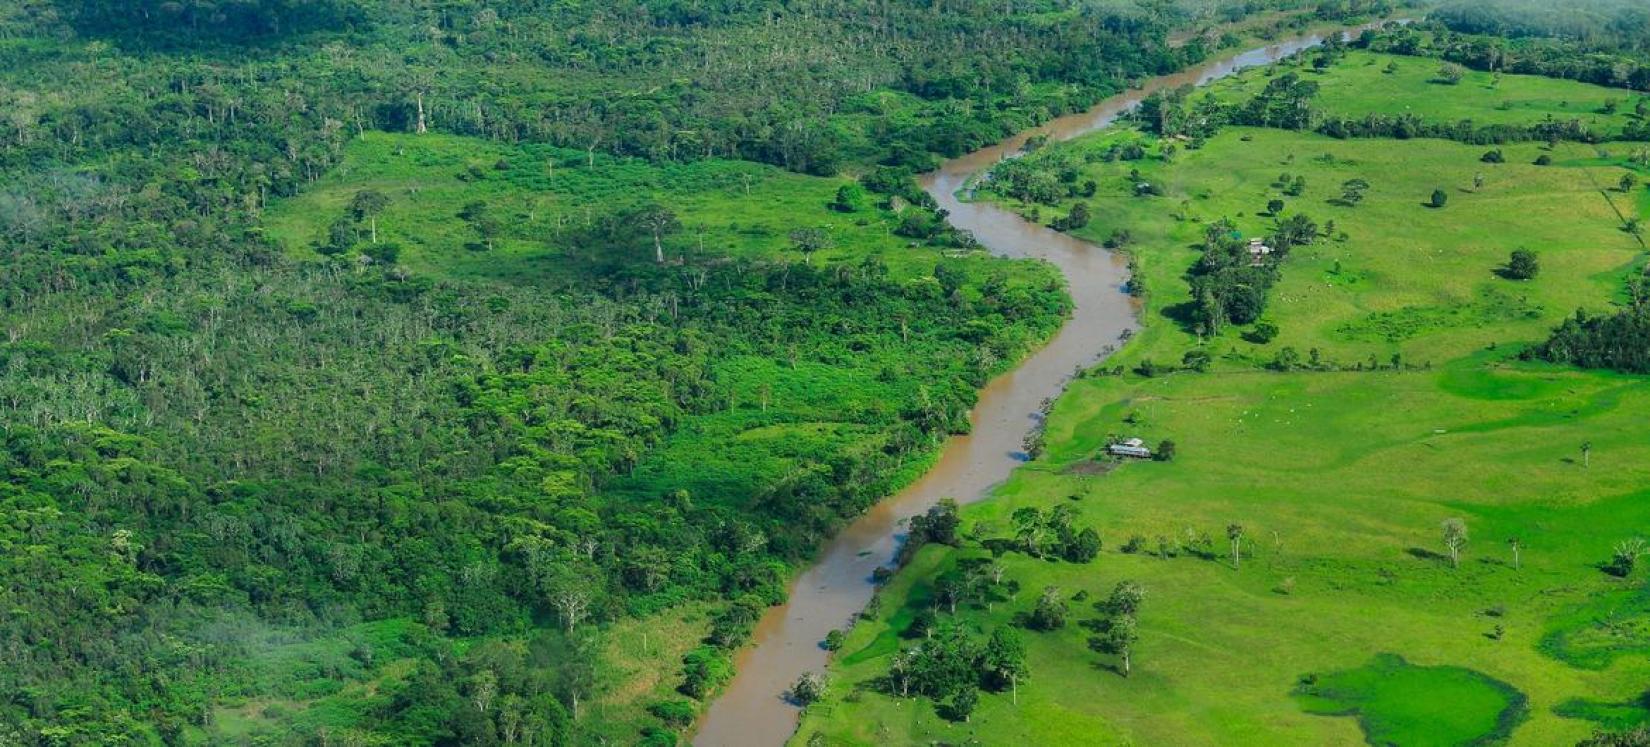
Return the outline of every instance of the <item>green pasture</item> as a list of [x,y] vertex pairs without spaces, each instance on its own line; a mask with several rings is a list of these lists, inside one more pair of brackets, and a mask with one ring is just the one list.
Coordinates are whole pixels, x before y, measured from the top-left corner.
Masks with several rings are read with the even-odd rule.
[[[1018,471],[992,500],[966,508],[962,547],[928,547],[882,591],[879,611],[853,628],[833,665],[828,698],[808,711],[796,744],[822,734],[825,744],[977,743],[982,744],[1574,744],[1597,725],[1630,723],[1650,675],[1650,611],[1642,602],[1645,571],[1621,580],[1600,571],[1618,541],[1650,533],[1650,439],[1645,436],[1650,390],[1643,378],[1521,361],[1516,353],[1578,308],[1608,308],[1644,249],[1623,227],[1644,198],[1617,190],[1624,147],[1507,145],[1502,165],[1480,160],[1489,147],[1438,141],[1335,140],[1311,134],[1236,128],[1165,160],[1153,141],[1144,160],[1108,162],[1096,157],[1115,141],[1146,137],[1130,130],[1110,130],[1030,157],[1071,165],[1099,185],[1083,236],[1097,242],[1125,228],[1146,290],[1145,329],[1111,362],[1122,374],[1090,372],[1056,402],[1047,424],[1045,456]],[[1014,550],[1001,557],[1018,594],[963,604],[957,616],[981,635],[1026,613],[1050,585],[1071,601],[1071,622],[1058,632],[1026,632],[1032,673],[1017,694],[987,693],[969,723],[945,721],[928,700],[891,698],[880,684],[905,629],[939,577],[966,559],[989,556],[980,539],[1011,537],[1016,508],[1069,505],[1107,544],[1093,565],[1044,561]],[[1270,232],[1269,199],[1336,227],[1335,236],[1295,250],[1284,263],[1265,316],[1281,333],[1266,345],[1245,341],[1241,327],[1200,341],[1176,307],[1190,300],[1185,277],[1206,224],[1227,216],[1248,236]],[[1146,587],[1132,677],[1087,645],[1093,603],[1126,578]],[[1176,459],[1097,469],[1109,438],[1175,441]],[[1539,252],[1543,271],[1532,281],[1506,280],[1496,272],[1518,247]],[[1143,360],[1178,366],[1185,352],[1202,347],[1214,357],[1209,372],[1134,373]],[[1442,541],[1441,523],[1463,519],[1470,535],[1455,568]],[[1585,101],[1586,87],[1544,80],[1529,96]],[[1280,373],[1267,366],[1285,346],[1319,365]],[[1356,207],[1332,203],[1353,177],[1371,185]],[[1272,184],[1283,172],[1307,178],[1305,194],[1285,197]],[[1008,203],[1045,222],[1070,210],[1071,201],[1055,209]],[[1136,198],[1134,168],[1165,195]],[[1226,537],[1231,524],[1242,525],[1238,568]],[[1356,56],[1325,77],[1364,75]],[[1422,206],[1436,188],[1449,193],[1445,208]],[[1512,96],[1525,82],[1507,75],[1500,84]]]
[[[830,209],[838,188],[851,180],[805,176],[750,162],[717,160],[657,164],[535,144],[513,146],[475,138],[369,132],[350,142],[343,163],[301,194],[275,203],[265,218],[266,232],[296,257],[319,258],[313,247],[325,237],[329,224],[347,214],[351,200],[361,190],[374,189],[389,197],[389,205],[377,219],[379,240],[401,246],[400,262],[414,270],[446,276],[522,283],[577,282],[593,268],[654,258],[651,237],[632,225],[617,238],[600,232],[602,224],[650,202],[662,205],[676,213],[681,228],[665,237],[666,261],[694,263],[736,257],[801,260],[788,235],[797,228],[824,228],[835,246],[816,253],[811,262],[825,264],[877,255],[896,271],[927,274],[940,257],[938,250],[909,248],[909,241],[891,234],[898,216],[874,206],[876,195],[867,196],[856,213]],[[474,201],[484,201],[503,229],[490,248],[458,213]]]
[[[1399,353],[1412,363],[1441,362],[1484,346],[1541,339],[1554,323],[1578,308],[1602,308],[1615,298],[1628,271],[1642,261],[1643,249],[1617,214],[1632,216],[1640,196],[1618,191],[1619,178],[1630,170],[1618,156],[1630,147],[1560,144],[1549,167],[1532,165],[1546,146],[1527,144],[1500,147],[1507,162],[1491,165],[1480,158],[1493,148],[1442,141],[1339,140],[1309,133],[1232,127],[1197,150],[1180,149],[1167,161],[1155,154],[1144,160],[1084,163],[1077,178],[1100,185],[1090,209],[1096,218],[1078,234],[1099,243],[1119,229],[1130,231],[1147,295],[1147,330],[1115,361],[1178,363],[1180,354],[1200,341],[1181,319],[1192,298],[1183,274],[1196,260],[1204,229],[1215,220],[1230,218],[1246,236],[1266,237],[1280,218],[1303,213],[1325,228],[1333,220],[1336,235],[1292,252],[1264,319],[1280,327],[1278,339],[1264,346],[1246,342],[1237,328],[1202,344],[1220,362],[1241,369],[1269,360],[1284,346],[1346,366]],[[1538,253],[1544,269],[1536,281],[1509,281],[1498,275],[1511,251],[1522,248]],[[1144,139],[1144,134],[1109,133],[1066,146],[1080,163],[1117,140]],[[1370,183],[1365,198],[1353,207],[1339,203],[1343,184],[1355,178]],[[1306,190],[1296,197],[1273,185],[1285,174],[1306,179]],[[1164,190],[1163,196],[1134,197],[1133,173]],[[1445,208],[1423,205],[1438,188],[1449,194]],[[1266,214],[1273,199],[1284,201],[1281,217]]]
[[[1440,60],[1354,50],[1327,71],[1314,70],[1310,54],[1278,66],[1253,69],[1210,85],[1209,93],[1223,100],[1243,100],[1259,92],[1270,78],[1284,70],[1294,70],[1320,86],[1316,106],[1330,116],[1358,119],[1370,114],[1414,115],[1427,122],[1451,124],[1467,119],[1478,125],[1531,125],[1550,119],[1560,121],[1581,120],[1596,134],[1616,135],[1634,118],[1635,103],[1642,97],[1637,92],[1538,76],[1465,70],[1459,83],[1449,85],[1440,80]],[[1612,112],[1607,109],[1611,101],[1617,104]]]

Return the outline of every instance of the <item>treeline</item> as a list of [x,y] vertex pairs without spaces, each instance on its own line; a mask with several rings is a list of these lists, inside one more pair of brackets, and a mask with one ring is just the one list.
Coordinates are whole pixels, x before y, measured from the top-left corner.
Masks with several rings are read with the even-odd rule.
[[1454,0],[1432,10],[1428,17],[1457,32],[1512,38],[1530,37],[1564,39],[1601,49],[1650,50],[1650,8],[1632,0],[1577,0],[1558,5],[1537,0]]
[[1639,305],[1633,308],[1609,314],[1591,314],[1580,311],[1557,328],[1548,340],[1525,352],[1526,357],[1588,368],[1606,369],[1639,374],[1650,374],[1650,307]]
[[[1292,71],[1273,77],[1262,90],[1244,101],[1222,102],[1210,95],[1194,96],[1189,88],[1155,93],[1144,102],[1135,115],[1143,130],[1161,137],[1184,137],[1193,149],[1226,126],[1235,125],[1311,131],[1337,138],[1440,138],[1471,144],[1499,144],[1534,141],[1564,141],[1594,143],[1618,140],[1637,140],[1650,137],[1650,119],[1638,118],[1618,132],[1600,132],[1578,118],[1567,120],[1550,119],[1526,125],[1506,124],[1481,124],[1468,120],[1453,122],[1430,121],[1416,114],[1372,113],[1359,118],[1339,117],[1324,112],[1314,105],[1318,84]],[[1407,30],[1402,37],[1366,36],[1357,43],[1380,52],[1416,53],[1420,51],[1398,52],[1404,38],[1422,38]],[[1335,59],[1337,47],[1332,45],[1320,52],[1319,59]]]
[[[1372,50],[1441,59],[1481,71],[1545,76],[1640,91],[1650,91],[1650,27],[1643,18],[1647,10],[1627,3],[1618,4],[1627,18],[1636,14],[1641,20],[1628,22],[1631,29],[1625,33],[1575,36],[1554,28],[1516,38],[1507,38],[1495,28],[1502,24],[1480,22],[1479,18],[1500,18],[1501,9],[1492,4],[1473,4],[1481,6],[1473,11],[1460,4],[1435,11],[1427,23],[1387,32],[1372,40]],[[1550,6],[1548,17],[1570,14],[1570,6]]]

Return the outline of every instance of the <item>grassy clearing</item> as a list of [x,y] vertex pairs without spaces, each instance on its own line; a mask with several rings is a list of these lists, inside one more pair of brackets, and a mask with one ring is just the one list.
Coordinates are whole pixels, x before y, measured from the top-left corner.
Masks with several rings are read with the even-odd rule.
[[[1409,361],[1440,363],[1465,351],[1497,343],[1541,338],[1556,319],[1580,307],[1599,308],[1613,298],[1643,251],[1622,226],[1601,185],[1615,185],[1626,169],[1614,163],[1534,166],[1542,145],[1503,147],[1508,163],[1487,165],[1479,159],[1489,148],[1442,141],[1337,140],[1313,134],[1238,128],[1212,140],[1202,149],[1142,161],[1088,164],[1078,179],[1097,181],[1095,220],[1078,234],[1097,242],[1124,228],[1133,235],[1148,297],[1148,329],[1117,361],[1130,363],[1149,358],[1172,363],[1199,340],[1182,322],[1192,297],[1181,275],[1198,257],[1196,245],[1209,221],[1230,217],[1247,236],[1266,236],[1277,222],[1266,210],[1273,199],[1284,201],[1283,216],[1305,213],[1321,225],[1334,222],[1337,237],[1292,252],[1266,315],[1282,332],[1272,344],[1256,345],[1233,333],[1205,343],[1209,353],[1237,368],[1249,368],[1287,346],[1348,365],[1401,352]],[[1536,282],[1509,281],[1496,274],[1518,247],[1538,252],[1544,273]],[[1343,182],[1361,178],[1371,183],[1365,200],[1353,207],[1337,204]],[[1080,154],[1103,151],[1111,141],[1144,137],[1124,132],[1073,145]],[[1165,190],[1163,197],[1133,197],[1132,171]],[[1284,174],[1306,178],[1306,190],[1297,197],[1272,185]],[[1564,159],[1594,158],[1598,151],[1584,146],[1560,145]],[[1422,205],[1436,188],[1447,191],[1450,201],[1442,210]]]
[[[856,260],[875,252],[896,271],[928,273],[939,255],[933,250],[906,251],[908,242],[892,235],[897,216],[872,208],[870,198],[859,212],[842,213],[828,207],[847,180],[804,176],[748,162],[715,160],[658,164],[597,154],[592,163],[584,152],[539,145],[512,146],[474,138],[369,132],[349,144],[344,163],[302,194],[276,203],[265,220],[269,235],[298,257],[317,258],[313,245],[324,240],[330,222],[344,216],[356,193],[375,188],[391,199],[378,218],[379,240],[401,246],[401,262],[414,270],[452,277],[498,280],[517,283],[578,282],[595,266],[652,258],[651,239],[612,244],[593,233],[603,220],[653,201],[676,212],[682,229],[664,239],[670,260],[704,261],[730,257],[800,259],[788,237],[793,228],[825,228],[836,245],[813,256],[814,263]],[[490,250],[459,213],[472,201],[485,201],[503,229]]]
[[[832,744],[951,742],[1066,744],[1449,744],[1501,737],[1515,689],[1528,699],[1528,715],[1506,741],[1531,745],[1574,743],[1594,727],[1573,703],[1622,704],[1642,692],[1650,673],[1632,613],[1600,627],[1601,606],[1619,610],[1643,579],[1617,580],[1597,570],[1615,542],[1650,528],[1650,443],[1643,422],[1650,396],[1642,378],[1520,362],[1515,353],[1577,307],[1604,308],[1643,254],[1615,211],[1637,199],[1608,191],[1624,168],[1588,147],[1561,146],[1552,167],[1532,166],[1541,146],[1508,146],[1504,165],[1482,163],[1484,148],[1437,141],[1339,141],[1300,133],[1234,129],[1174,158],[1111,163],[1087,159],[1077,179],[1097,181],[1090,240],[1127,228],[1147,293],[1146,329],[1113,360],[1129,369],[1147,358],[1172,365],[1200,346],[1215,358],[1210,372],[1085,377],[1056,403],[1046,427],[1046,456],[1018,471],[993,500],[965,510],[966,531],[978,537],[1009,537],[1015,508],[1066,504],[1106,539],[1107,549],[1093,565],[1051,564],[1012,551],[1001,559],[1022,591],[1008,602],[968,604],[958,617],[981,632],[1014,620],[1050,585],[1072,600],[1073,624],[1052,633],[1028,633],[1032,674],[1015,705],[1006,695],[986,695],[970,724],[945,722],[928,702],[888,698],[877,686],[904,628],[940,575],[985,549],[929,547],[884,590],[881,613],[855,627],[834,666],[830,696],[805,718],[798,743],[819,732]],[[1336,236],[1290,254],[1265,316],[1282,331],[1269,345],[1248,342],[1239,328],[1202,341],[1181,323],[1189,295],[1184,277],[1206,222],[1229,216],[1248,235],[1265,235],[1274,218],[1260,213],[1273,198],[1336,227]],[[1125,578],[1148,588],[1131,678],[1086,645],[1090,604]],[[1289,695],[1304,672],[1345,672],[1366,722],[1317,716]],[[1112,435],[1177,441],[1173,462],[1132,463],[1097,477],[1090,468]],[[1542,274],[1528,283],[1497,276],[1509,251],[1522,246],[1541,253]],[[1452,516],[1465,519],[1471,535],[1459,568],[1451,567],[1439,525]],[[1264,371],[1283,347],[1317,352],[1317,370]],[[1366,178],[1372,186],[1356,208],[1331,203],[1349,178]],[[1063,147],[1094,153],[1139,133],[1113,130]],[[1374,677],[1370,659],[1381,652],[1403,657],[1394,684]],[[1282,197],[1272,184],[1283,171],[1308,179],[1304,195]],[[1243,525],[1241,571],[1227,557],[1226,526]],[[1465,699],[1459,722],[1434,720],[1424,709]],[[1130,169],[1167,195],[1135,198]],[[1450,192],[1443,210],[1420,204],[1438,187]]]
[[[1459,84],[1450,85],[1437,81],[1441,62],[1430,59],[1353,50],[1328,71],[1313,70],[1309,55],[1279,66],[1254,69],[1210,85],[1209,93],[1226,100],[1246,99],[1260,91],[1279,70],[1294,69],[1321,85],[1315,104],[1326,113],[1345,118],[1361,118],[1370,114],[1411,114],[1433,123],[1453,123],[1468,119],[1481,126],[1493,124],[1530,125],[1550,118],[1558,121],[1581,120],[1595,133],[1617,135],[1632,118],[1639,95],[1632,91],[1529,75],[1495,74],[1467,69]],[[1609,111],[1608,103],[1615,101],[1615,111]]]

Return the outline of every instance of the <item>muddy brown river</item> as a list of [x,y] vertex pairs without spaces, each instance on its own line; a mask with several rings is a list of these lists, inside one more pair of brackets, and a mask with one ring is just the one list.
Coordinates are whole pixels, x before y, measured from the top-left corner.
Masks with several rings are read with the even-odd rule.
[[831,629],[847,628],[876,591],[871,576],[876,567],[890,563],[904,535],[902,523],[948,497],[966,504],[984,499],[1023,462],[1022,440],[1035,426],[1043,401],[1058,396],[1076,371],[1100,361],[1137,323],[1137,307],[1126,293],[1127,264],[1118,254],[1025,220],[1013,212],[989,203],[962,201],[969,180],[1017,153],[1031,137],[1065,140],[1106,127],[1154,91],[1186,85],[1201,85],[1249,67],[1264,65],[1323,43],[1325,34],[1313,34],[1276,43],[1148,81],[1142,88],[1119,94],[1082,113],[1060,118],[992,146],[949,161],[921,178],[922,187],[948,212],[953,225],[972,232],[994,255],[1041,259],[1058,266],[1068,284],[1075,311],[1053,339],[1014,370],[993,380],[983,389],[971,415],[972,433],[948,439],[936,464],[921,479],[859,517],[822,549],[816,561],[794,581],[786,604],[769,610],[757,626],[751,643],[735,658],[737,676],[703,716],[693,742],[696,747],[763,747],[783,745],[797,728],[800,712],[783,694],[803,673],[824,670],[828,654],[821,645]]

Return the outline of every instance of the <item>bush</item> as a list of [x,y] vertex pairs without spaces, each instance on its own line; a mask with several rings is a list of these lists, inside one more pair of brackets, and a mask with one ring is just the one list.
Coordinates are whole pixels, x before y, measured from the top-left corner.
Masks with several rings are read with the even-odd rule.
[[1276,325],[1270,322],[1257,322],[1253,328],[1242,335],[1243,339],[1252,343],[1261,345],[1268,344],[1276,338],[1280,330]]
[[1499,149],[1495,149],[1484,153],[1481,157],[1481,161],[1485,163],[1498,164],[1505,162],[1505,157],[1503,151]]
[[1435,189],[1430,198],[1429,205],[1434,208],[1442,208],[1446,206],[1448,199],[1448,195],[1443,189]]
[[809,672],[804,674],[793,684],[788,692],[790,699],[797,704],[805,706],[815,702],[824,695],[826,684],[826,679],[824,675],[814,672]]
[[1524,249],[1519,249],[1511,253],[1504,273],[1506,277],[1519,280],[1529,280],[1536,277],[1540,269],[1538,257],[1534,252]]
[[652,704],[648,709],[651,714],[660,719],[667,725],[676,728],[684,727],[692,723],[697,714],[697,708],[689,701],[676,699]]

